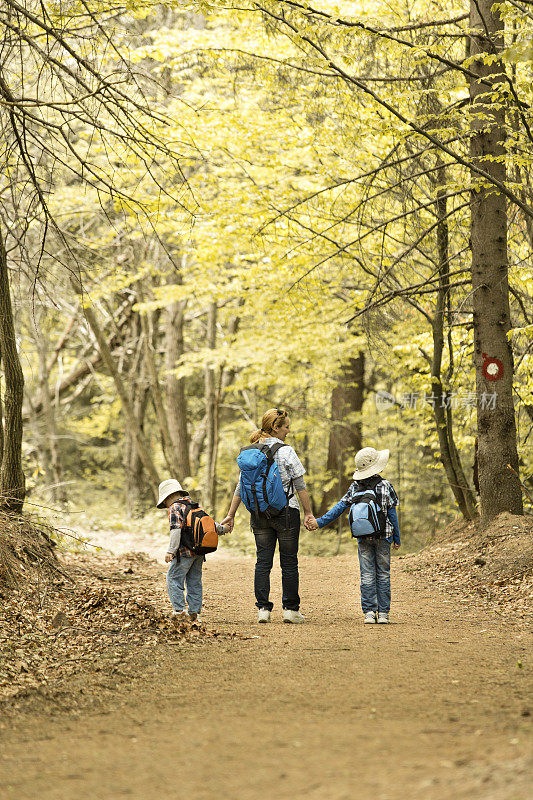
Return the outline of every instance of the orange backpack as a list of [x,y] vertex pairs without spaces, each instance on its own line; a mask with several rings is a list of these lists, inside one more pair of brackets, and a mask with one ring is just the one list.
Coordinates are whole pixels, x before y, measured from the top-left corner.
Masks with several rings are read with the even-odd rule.
[[218,536],[214,519],[210,516],[200,507],[198,503],[190,502],[185,503],[186,509],[186,519],[181,531],[181,541],[180,543],[197,555],[204,555],[215,551],[218,546]]

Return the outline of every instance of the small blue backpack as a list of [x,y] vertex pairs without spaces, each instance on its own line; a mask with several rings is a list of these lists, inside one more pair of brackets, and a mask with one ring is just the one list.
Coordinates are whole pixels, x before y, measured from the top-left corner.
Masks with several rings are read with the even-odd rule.
[[349,513],[349,519],[352,537],[357,538],[384,532],[386,515],[381,506],[377,498],[375,491],[377,485],[382,479],[378,475],[374,481],[370,481],[365,485],[359,484],[361,488],[355,494]]
[[270,447],[266,445],[255,444],[242,448],[236,460],[241,472],[240,483],[241,499],[248,511],[257,517],[263,517],[269,519],[277,516],[285,509],[292,494],[286,494],[274,456],[280,448],[287,445],[276,443]]

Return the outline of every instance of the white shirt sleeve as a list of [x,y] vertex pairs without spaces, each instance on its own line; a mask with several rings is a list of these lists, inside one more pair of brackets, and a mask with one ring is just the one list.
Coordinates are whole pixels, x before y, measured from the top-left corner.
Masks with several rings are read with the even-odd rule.
[[279,456],[290,478],[295,478],[303,476],[305,473],[305,468],[294,450],[291,446],[287,446],[279,450]]

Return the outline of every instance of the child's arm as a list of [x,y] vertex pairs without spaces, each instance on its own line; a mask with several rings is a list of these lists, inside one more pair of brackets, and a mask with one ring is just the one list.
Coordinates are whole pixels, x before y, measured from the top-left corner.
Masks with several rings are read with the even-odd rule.
[[393,545],[395,549],[399,548],[401,544],[399,525],[396,509],[396,507],[400,502],[397,494],[390,482],[384,482],[388,484],[387,517],[391,524],[393,529]]
[[323,515],[316,520],[319,528],[322,528],[339,517],[342,513],[350,507],[350,503],[343,498],[339,501]]
[[177,511],[173,506],[169,510],[170,536],[169,543],[165,557],[165,562],[170,562],[175,557],[180,545],[181,535],[182,519]]
[[165,561],[168,562],[172,561],[178,551],[180,543],[181,537],[181,528],[173,528],[170,532],[170,538],[169,543],[165,557]]
[[390,507],[387,511],[387,516],[392,525],[393,529],[393,544],[396,549],[400,547],[401,543],[399,525],[396,509],[395,507]]
[[221,524],[227,526],[230,532],[233,530],[235,514],[241,502],[240,489],[240,479],[236,487],[227,516],[224,519]]

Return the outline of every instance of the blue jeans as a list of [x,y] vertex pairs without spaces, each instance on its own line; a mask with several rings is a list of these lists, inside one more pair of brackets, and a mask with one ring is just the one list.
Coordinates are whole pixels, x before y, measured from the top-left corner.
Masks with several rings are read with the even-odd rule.
[[361,602],[363,613],[371,611],[389,612],[391,601],[390,572],[390,558],[391,544],[385,539],[375,538],[371,536],[358,538],[358,553],[361,577]]
[[257,554],[257,560],[255,570],[254,587],[257,607],[272,610],[274,604],[269,600],[270,588],[270,573],[272,568],[276,542],[279,543],[280,564],[282,573],[282,605],[284,609],[299,610],[300,605],[299,588],[298,554],[300,519],[299,510],[295,508],[289,508],[287,513],[282,512],[279,517],[268,520],[260,520],[252,519],[252,529],[255,535]]
[[203,555],[188,557],[181,554],[180,561],[175,557],[171,562],[167,574],[167,588],[170,600],[174,611],[183,611],[186,607],[184,589],[186,585],[188,609],[190,613],[200,613],[202,606],[203,591],[202,584],[202,570],[204,559]]

